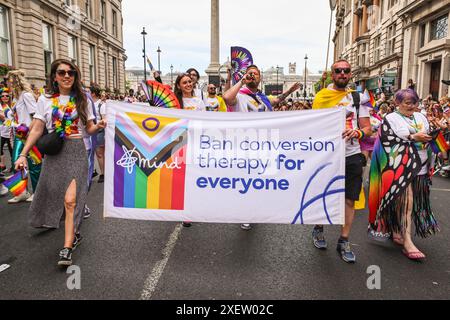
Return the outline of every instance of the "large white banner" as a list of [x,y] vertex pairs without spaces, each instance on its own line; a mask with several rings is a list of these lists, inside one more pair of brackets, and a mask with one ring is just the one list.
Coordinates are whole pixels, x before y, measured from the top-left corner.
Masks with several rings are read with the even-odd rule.
[[345,122],[345,110],[341,108],[315,111],[259,113],[228,113],[202,112],[156,108],[147,105],[107,102],[105,197],[104,216],[116,218],[167,221],[183,221],[223,223],[335,224],[344,224],[345,178],[345,144],[342,138]]

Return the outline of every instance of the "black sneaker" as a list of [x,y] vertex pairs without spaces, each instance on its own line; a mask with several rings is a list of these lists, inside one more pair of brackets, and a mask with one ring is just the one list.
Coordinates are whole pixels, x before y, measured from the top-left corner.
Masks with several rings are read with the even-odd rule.
[[354,263],[356,262],[356,258],[355,254],[351,251],[351,249],[349,241],[343,240],[339,240],[337,246],[337,250],[343,260],[348,263]]
[[94,179],[97,175],[98,177],[98,174],[96,170],[95,169],[92,175],[92,179]]
[[251,224],[242,224],[241,223],[240,228],[245,231],[250,231],[252,228]]
[[59,254],[60,260],[59,258],[58,265],[61,266],[68,266],[72,265],[72,249],[70,248],[65,248],[61,250]]
[[182,222],[182,226],[186,228],[188,228],[192,226],[192,223],[188,222]]
[[84,238],[80,235],[82,234],[75,234],[75,236],[73,244],[72,251],[74,251],[81,243],[83,239]]
[[104,176],[102,173],[99,177],[98,182],[99,183],[104,183]]
[[91,212],[87,205],[86,204],[84,208],[83,217],[84,219],[88,219],[91,215]]
[[312,232],[312,237],[314,246],[318,249],[322,250],[326,250],[327,248],[327,243],[324,237],[324,235],[323,228],[314,228]]

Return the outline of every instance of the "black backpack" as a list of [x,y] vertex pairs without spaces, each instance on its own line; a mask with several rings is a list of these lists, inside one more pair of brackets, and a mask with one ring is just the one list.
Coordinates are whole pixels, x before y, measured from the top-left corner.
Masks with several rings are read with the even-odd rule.
[[357,92],[352,92],[353,104],[354,108],[355,107],[357,115],[357,125],[359,129],[359,120],[360,102],[360,94]]

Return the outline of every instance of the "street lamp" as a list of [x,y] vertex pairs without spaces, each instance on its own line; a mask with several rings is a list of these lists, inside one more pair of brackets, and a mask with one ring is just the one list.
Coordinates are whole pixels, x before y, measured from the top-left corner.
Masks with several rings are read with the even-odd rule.
[[143,32],[142,30],[141,34],[143,37],[143,49],[144,67],[144,80],[146,84],[147,82],[147,78],[146,69],[147,71],[146,64],[146,50],[145,37],[147,34],[145,30],[145,27],[143,27]]
[[304,79],[304,98],[306,102],[307,92],[306,94],[306,89],[307,73],[307,63],[308,57],[306,53],[304,60],[305,58],[305,62]]
[[160,55],[162,51],[161,50],[159,46],[158,47],[158,51],[157,49],[158,57],[158,71],[161,72],[160,63]]
[[173,89],[173,66],[172,63],[170,67],[171,71],[171,85]]

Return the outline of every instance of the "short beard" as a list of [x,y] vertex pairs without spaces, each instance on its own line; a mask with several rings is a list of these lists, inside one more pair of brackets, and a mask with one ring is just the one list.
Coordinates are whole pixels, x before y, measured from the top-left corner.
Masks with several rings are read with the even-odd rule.
[[249,87],[251,89],[258,89],[259,85],[258,83],[254,82],[249,82],[251,83],[247,83],[247,87]]
[[339,89],[345,89],[347,87],[348,83],[349,82],[343,83],[341,83],[336,81],[335,83],[334,81],[334,85]]

